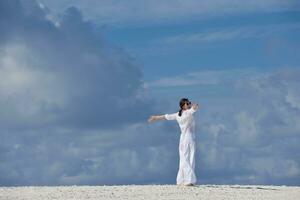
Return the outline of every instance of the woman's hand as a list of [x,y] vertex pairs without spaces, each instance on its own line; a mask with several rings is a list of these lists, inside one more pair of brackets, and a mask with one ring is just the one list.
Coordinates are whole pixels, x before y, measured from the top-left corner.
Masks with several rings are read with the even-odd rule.
[[150,116],[148,120],[149,123],[154,122],[156,119],[156,117],[154,116]]
[[194,110],[197,110],[199,106],[198,103],[192,103],[192,106]]

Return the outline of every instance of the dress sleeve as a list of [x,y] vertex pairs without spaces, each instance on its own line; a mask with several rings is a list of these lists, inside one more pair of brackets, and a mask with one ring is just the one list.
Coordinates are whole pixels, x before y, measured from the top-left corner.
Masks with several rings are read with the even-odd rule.
[[175,113],[171,114],[165,114],[165,118],[168,120],[176,120],[177,114],[178,116],[178,113]]
[[192,114],[196,112],[196,110],[192,107],[186,111],[191,114]]

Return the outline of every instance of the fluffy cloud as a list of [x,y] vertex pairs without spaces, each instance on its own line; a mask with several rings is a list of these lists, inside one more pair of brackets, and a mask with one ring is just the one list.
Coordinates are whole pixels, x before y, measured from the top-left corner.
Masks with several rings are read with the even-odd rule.
[[[89,131],[62,129],[36,129],[29,131],[23,131],[18,133],[6,132],[2,132],[1,151],[1,185],[48,185],[97,184],[121,184],[154,183],[171,183],[176,175],[176,166],[172,163],[177,161],[177,153],[176,137],[179,134],[169,134],[171,131],[160,123],[149,127],[144,124],[134,124],[123,128],[111,130],[104,129],[90,130]],[[170,127],[172,130],[176,128]]]
[[[300,160],[296,155],[299,150],[300,132],[299,126],[300,118],[300,109],[296,106],[299,102],[299,93],[296,88],[300,81],[299,76],[300,70],[293,68],[283,68],[262,74],[262,73],[233,81],[232,85],[238,93],[232,98],[239,98],[243,95],[248,101],[241,100],[233,106],[229,105],[231,113],[217,112],[218,118],[214,119],[211,112],[204,113],[201,118],[199,130],[199,149],[200,154],[198,159],[201,164],[203,177],[203,182],[209,182],[213,180],[223,183],[234,183],[236,182],[248,184],[290,184],[295,185],[299,184],[300,170]],[[215,178],[217,173],[223,178]],[[204,105],[210,107],[214,105]]]
[[[165,137],[157,131],[159,127],[147,128],[146,120],[150,114],[157,112],[160,105],[154,100],[149,98],[145,89],[141,70],[132,57],[122,50],[109,44],[95,28],[92,23],[83,19],[80,11],[74,7],[69,8],[58,18],[52,17],[48,9],[34,1],[5,0],[0,2],[0,25],[2,32],[0,43],[0,116],[1,132],[0,175],[1,185],[75,184],[112,184],[134,182],[145,182],[154,177],[158,170],[157,165],[161,148],[168,148],[168,143],[161,144],[159,140]],[[162,167],[169,165],[171,156],[167,153],[163,156],[168,158]],[[137,168],[145,167],[135,178]]]
[[[145,119],[144,115],[151,109],[150,100],[145,100],[143,89],[142,73],[131,57],[121,50],[110,46],[105,41],[93,28],[90,22],[83,20],[80,12],[75,8],[69,8],[61,18],[58,28],[54,23],[46,18],[46,13],[34,1],[23,3],[16,1],[3,1],[1,6],[2,10],[6,9],[2,17],[1,29],[5,30],[6,40],[2,42],[0,62],[1,66],[0,82],[1,100],[2,107],[11,111],[1,113],[3,119],[15,122],[16,118],[26,123],[61,124],[79,127],[83,126],[96,127],[111,126],[117,120],[119,125],[138,120]],[[19,12],[19,16],[10,17],[11,13]],[[11,124],[6,121],[3,125]]]
[[237,79],[241,79],[245,77],[255,75],[257,74],[257,70],[254,68],[248,68],[244,69],[234,69],[212,70],[207,70],[195,71],[187,73],[188,74],[183,74],[179,76],[163,78],[149,82],[145,83],[146,88],[159,88],[166,87],[187,86],[200,86],[219,85],[224,83],[228,83],[232,84],[232,80],[233,81]]
[[85,1],[77,0],[39,0],[59,12],[72,4],[77,6],[83,10],[87,17],[111,24],[134,24],[143,22],[148,24],[155,23],[160,23],[171,22],[190,19],[198,19],[240,13],[265,12],[274,12],[299,10],[299,3],[295,0],[283,1],[275,0],[243,2],[230,0],[206,0],[202,1],[192,0],[145,0],[142,2],[138,0],[104,0],[100,1],[94,0]]
[[298,23],[285,23],[287,24],[265,25],[261,26],[257,25],[240,27],[236,27],[224,28],[217,30],[211,29],[213,30],[204,31],[196,33],[170,36],[164,38],[156,39],[155,43],[162,45],[190,44],[210,42],[216,42],[232,40],[240,39],[257,38],[266,38],[275,33],[279,35],[286,32],[295,30],[299,30],[300,27]]

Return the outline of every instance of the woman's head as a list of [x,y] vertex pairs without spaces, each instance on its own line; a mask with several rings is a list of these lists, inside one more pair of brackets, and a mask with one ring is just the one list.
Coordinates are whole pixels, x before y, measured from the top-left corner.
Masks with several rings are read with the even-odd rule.
[[179,112],[179,116],[181,116],[183,110],[186,110],[190,108],[191,104],[191,102],[187,99],[189,98],[182,98],[179,103],[180,108]]

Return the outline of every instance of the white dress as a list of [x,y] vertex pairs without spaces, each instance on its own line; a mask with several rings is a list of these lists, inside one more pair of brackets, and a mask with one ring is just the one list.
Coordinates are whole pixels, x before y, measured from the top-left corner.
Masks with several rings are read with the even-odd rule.
[[193,114],[196,110],[195,111],[192,106],[192,108],[191,108],[187,110],[183,110],[181,116],[178,115],[179,112],[178,112],[171,114],[165,114],[165,118],[168,120],[177,120],[178,123],[181,130],[180,140],[179,145],[179,156],[180,160],[179,164],[179,168],[176,180],[177,184],[190,184],[188,183],[196,184],[197,180],[195,173],[195,121],[193,115]]

